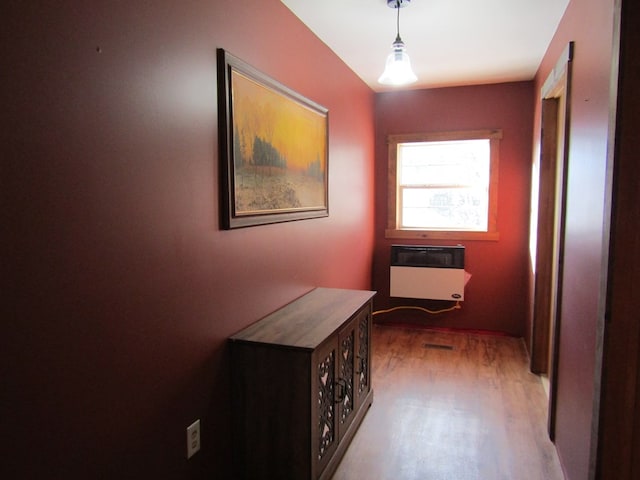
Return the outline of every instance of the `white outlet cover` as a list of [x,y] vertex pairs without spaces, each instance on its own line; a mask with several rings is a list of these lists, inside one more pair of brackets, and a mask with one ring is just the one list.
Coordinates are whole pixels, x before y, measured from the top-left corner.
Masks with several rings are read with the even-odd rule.
[[191,458],[192,456],[200,450],[200,420],[197,420],[188,427],[186,432],[187,438],[187,459]]

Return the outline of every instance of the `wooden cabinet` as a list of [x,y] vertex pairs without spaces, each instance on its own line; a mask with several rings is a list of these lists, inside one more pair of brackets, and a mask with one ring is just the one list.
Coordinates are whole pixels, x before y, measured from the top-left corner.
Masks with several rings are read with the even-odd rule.
[[252,479],[265,478],[290,479],[327,479],[331,477],[372,401],[371,372],[371,320],[373,291],[318,288],[231,337],[233,394],[234,462],[238,478]]

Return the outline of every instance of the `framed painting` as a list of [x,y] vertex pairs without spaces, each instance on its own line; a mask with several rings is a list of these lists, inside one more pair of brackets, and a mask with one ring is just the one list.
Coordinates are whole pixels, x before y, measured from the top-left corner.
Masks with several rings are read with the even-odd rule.
[[218,75],[219,141],[220,145],[222,228],[228,229],[328,216],[328,110],[288,88],[222,49],[217,49]]

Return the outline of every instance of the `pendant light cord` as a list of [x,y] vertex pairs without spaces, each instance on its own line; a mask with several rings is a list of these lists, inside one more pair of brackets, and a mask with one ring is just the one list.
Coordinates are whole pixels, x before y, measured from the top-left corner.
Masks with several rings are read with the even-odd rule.
[[400,41],[399,26],[399,18],[400,14],[401,2],[400,0],[396,0],[397,18],[397,32],[396,41]]

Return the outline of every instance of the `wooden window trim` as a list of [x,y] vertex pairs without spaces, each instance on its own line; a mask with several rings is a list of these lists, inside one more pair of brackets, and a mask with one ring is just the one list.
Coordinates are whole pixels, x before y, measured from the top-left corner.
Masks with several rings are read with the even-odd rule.
[[[479,130],[409,134],[396,134],[387,136],[388,152],[388,203],[387,228],[385,232],[385,238],[394,239],[422,239],[453,240],[484,240],[495,241],[499,240],[499,233],[497,229],[498,176],[499,168],[499,142],[502,137],[502,129],[486,129]],[[397,196],[397,144],[402,143],[439,141],[473,140],[476,139],[490,139],[490,174],[489,199],[488,228],[486,232],[447,230],[397,229],[398,208],[400,207]]]

